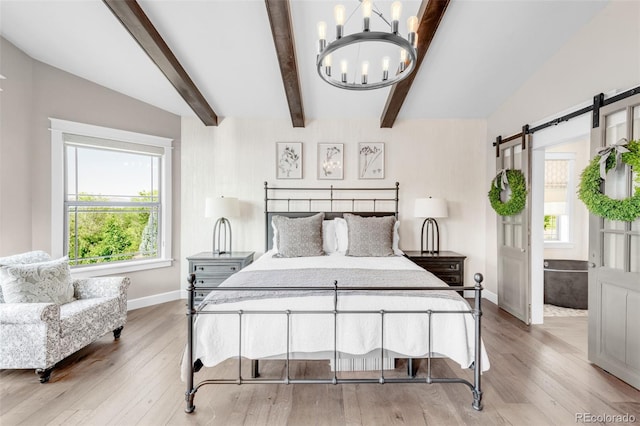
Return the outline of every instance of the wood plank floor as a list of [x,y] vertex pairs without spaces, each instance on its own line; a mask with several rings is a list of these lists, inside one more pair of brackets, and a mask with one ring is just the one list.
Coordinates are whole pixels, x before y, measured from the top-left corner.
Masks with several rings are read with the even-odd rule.
[[[185,343],[186,327],[184,301],[177,301],[129,312],[129,321],[119,341],[107,336],[63,361],[54,371],[50,383],[41,385],[32,370],[0,370],[0,422],[1,426],[24,425],[370,425],[469,425],[576,425],[576,413],[590,413],[594,415],[633,415],[640,423],[640,392],[589,363],[582,350],[540,327],[527,327],[489,302],[484,303],[483,337],[491,362],[491,369],[483,375],[484,410],[478,413],[472,409],[470,392],[465,385],[242,385],[203,386],[196,394],[194,414],[183,413],[185,385],[180,380],[179,365]],[[315,377],[329,370],[325,362],[296,362],[294,369],[296,377]],[[471,371],[462,371],[451,361],[435,360],[433,366],[435,374],[458,375],[470,379]],[[212,369],[204,369],[197,375],[235,373],[236,364],[224,363]],[[277,375],[284,369],[281,361],[262,362],[263,374]],[[394,374],[404,374],[402,364]]]

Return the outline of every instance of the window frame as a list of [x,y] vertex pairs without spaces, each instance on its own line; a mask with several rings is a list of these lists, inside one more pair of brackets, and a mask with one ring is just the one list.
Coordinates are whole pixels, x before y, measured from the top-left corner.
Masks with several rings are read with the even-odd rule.
[[51,212],[51,252],[54,257],[60,257],[64,256],[66,222],[65,205],[65,151],[64,134],[69,134],[120,141],[135,144],[159,147],[163,149],[164,153],[160,158],[160,168],[162,172],[160,183],[162,197],[160,210],[162,219],[159,228],[161,233],[158,248],[159,256],[153,259],[131,260],[112,263],[103,263],[90,266],[72,266],[72,272],[75,277],[83,277],[115,274],[152,269],[171,266],[173,261],[171,249],[172,245],[172,196],[171,192],[172,168],[172,145],[173,139],[128,131],[57,119],[49,118],[51,126]]

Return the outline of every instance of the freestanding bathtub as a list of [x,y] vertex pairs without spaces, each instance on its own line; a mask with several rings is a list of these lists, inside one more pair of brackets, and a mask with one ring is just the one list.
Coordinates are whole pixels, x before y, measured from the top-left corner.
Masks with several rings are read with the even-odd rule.
[[579,260],[549,259],[544,261],[544,303],[559,306],[578,309],[588,309],[588,275],[587,268],[588,262]]

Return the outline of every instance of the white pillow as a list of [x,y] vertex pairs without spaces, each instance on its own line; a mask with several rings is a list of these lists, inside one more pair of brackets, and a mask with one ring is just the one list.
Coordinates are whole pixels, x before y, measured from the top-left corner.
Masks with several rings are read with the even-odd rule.
[[[348,246],[348,228],[346,220],[343,218],[334,218],[335,224],[337,243],[337,252],[342,254],[346,253]],[[395,256],[403,256],[404,252],[399,249],[399,221],[396,221],[394,226],[393,233],[392,248]]]
[[327,255],[337,251],[336,225],[334,220],[324,220],[322,229],[323,239],[323,249]]
[[7,265],[1,266],[3,279],[1,285],[6,303],[50,303],[63,304],[73,301],[74,289],[70,276],[70,270],[67,256],[60,259],[36,263]]
[[[337,250],[336,226],[334,220],[324,220],[322,225],[323,249],[326,254],[335,253]],[[272,248],[276,253],[278,252],[277,241],[277,229],[272,219],[273,240],[272,244]]]

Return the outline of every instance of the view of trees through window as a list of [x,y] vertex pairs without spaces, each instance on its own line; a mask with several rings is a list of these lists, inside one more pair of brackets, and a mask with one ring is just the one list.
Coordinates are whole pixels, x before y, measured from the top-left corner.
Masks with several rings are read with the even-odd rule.
[[158,156],[145,153],[123,151],[85,146],[68,145],[66,159],[66,192],[65,197],[66,221],[66,250],[72,265],[84,265],[109,262],[115,262],[158,257],[159,226],[161,206],[159,188],[160,161]]

